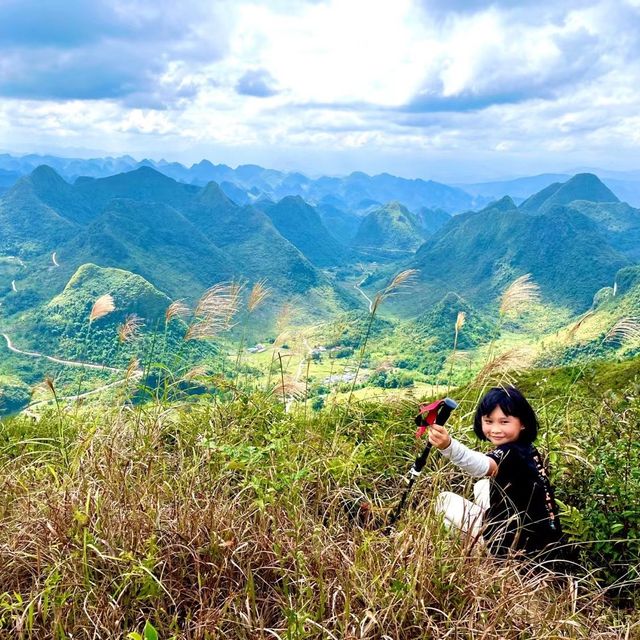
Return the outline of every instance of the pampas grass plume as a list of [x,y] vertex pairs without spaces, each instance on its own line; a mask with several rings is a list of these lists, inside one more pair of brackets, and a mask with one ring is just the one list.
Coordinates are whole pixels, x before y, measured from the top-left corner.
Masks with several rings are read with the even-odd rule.
[[505,315],[518,313],[524,308],[533,304],[540,302],[540,288],[531,278],[531,274],[526,274],[516,279],[504,292],[501,300],[500,311],[500,315]]
[[524,371],[531,366],[533,354],[528,348],[517,347],[508,350],[497,356],[485,365],[476,376],[476,380],[480,382],[484,382],[496,376],[506,379],[509,384],[513,384],[513,376]]
[[133,376],[141,375],[140,365],[140,361],[134,356],[130,361],[125,373],[125,380],[129,380]]
[[254,284],[250,292],[247,304],[247,309],[250,314],[263,303],[269,296],[272,292],[266,286],[266,280],[260,280]]
[[176,300],[170,304],[167,308],[165,312],[165,323],[169,323],[173,319],[177,317],[181,318],[185,318],[190,316],[191,312],[190,308],[181,300]]
[[622,342],[635,339],[640,338],[640,318],[632,317],[624,317],[617,322],[609,331],[606,335],[604,341],[617,341]]
[[113,298],[110,294],[105,294],[96,299],[89,315],[89,321],[90,325],[93,321],[103,317],[115,310],[115,304]]
[[127,342],[135,337],[140,329],[144,324],[143,319],[136,314],[129,314],[126,318],[123,324],[118,329],[118,338],[121,343]]
[[239,308],[239,299],[244,285],[234,282],[217,284],[206,291],[200,299],[196,307],[195,314],[197,321],[190,326],[185,336],[184,340],[201,339],[209,339],[224,331],[229,330],[233,326],[233,319]]
[[387,286],[376,294],[371,310],[372,315],[376,312],[381,303],[385,301],[388,297],[398,292],[403,288],[412,284],[418,272],[416,269],[407,269],[397,274]]

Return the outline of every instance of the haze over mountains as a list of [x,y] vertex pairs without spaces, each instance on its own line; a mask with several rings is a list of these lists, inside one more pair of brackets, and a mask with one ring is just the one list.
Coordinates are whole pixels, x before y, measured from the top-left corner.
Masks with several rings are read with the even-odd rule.
[[351,209],[384,204],[396,200],[415,212],[418,207],[440,208],[450,213],[479,208],[508,194],[517,204],[551,184],[566,181],[575,173],[595,173],[622,200],[636,207],[640,206],[640,171],[620,172],[586,168],[567,173],[552,173],[506,180],[471,184],[454,184],[448,185],[426,180],[409,180],[386,174],[370,176],[357,171],[346,177],[324,177],[312,179],[300,173],[278,171],[254,165],[242,165],[234,169],[226,165],[203,160],[188,167],[176,162],[145,160],[137,161],[129,156],[83,159],[33,154],[21,156],[0,153],[0,193],[6,190],[22,176],[27,175],[38,166],[46,164],[72,184],[79,176],[105,177],[147,166],[179,181],[202,186],[211,181],[217,182],[229,197],[240,204],[256,201],[264,197],[276,201],[288,195],[300,195],[310,204],[342,206]]

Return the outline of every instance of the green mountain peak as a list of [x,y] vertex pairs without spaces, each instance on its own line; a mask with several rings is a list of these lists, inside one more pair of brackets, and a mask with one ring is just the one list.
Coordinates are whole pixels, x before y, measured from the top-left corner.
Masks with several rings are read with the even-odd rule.
[[109,267],[105,268],[91,263],[80,265],[69,280],[62,292],[50,300],[45,307],[49,311],[69,317],[79,317],[83,313],[87,314],[96,299],[108,293],[113,297],[115,308],[111,319],[121,321],[124,316],[134,313],[143,318],[154,321],[162,317],[171,300],[141,276],[122,269]]
[[346,249],[328,231],[324,225],[318,211],[298,196],[287,196],[274,205],[265,207],[264,211],[268,215],[276,229],[304,255],[308,258],[311,263],[320,267],[335,265],[342,263],[346,257]]
[[212,207],[222,207],[226,209],[236,208],[237,206],[232,200],[228,198],[221,188],[216,182],[211,181],[197,194],[196,199],[198,203]]
[[414,251],[424,242],[425,233],[416,217],[405,207],[398,202],[393,201],[369,213],[362,221],[352,244],[356,247],[395,250]]
[[496,201],[486,206],[485,210],[491,209],[499,211],[510,211],[517,210],[517,207],[511,197],[507,195]]
[[581,173],[574,176],[566,182],[553,184],[527,199],[521,206],[521,210],[533,213],[545,213],[558,206],[565,206],[576,200],[594,202],[616,203],[620,201],[615,195],[596,175],[589,173]]
[[57,188],[69,188],[70,186],[54,169],[47,165],[40,165],[34,169],[28,177],[27,180],[37,188],[41,189],[44,188],[48,189]]

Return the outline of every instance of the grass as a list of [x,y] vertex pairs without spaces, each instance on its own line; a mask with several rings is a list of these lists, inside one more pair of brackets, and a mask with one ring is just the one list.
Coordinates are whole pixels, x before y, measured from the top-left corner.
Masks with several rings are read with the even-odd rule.
[[[417,399],[446,389],[420,383],[404,390],[357,389],[353,383],[334,393],[321,411],[312,411],[308,399],[293,402],[293,389],[349,368],[363,376],[380,355],[372,331],[373,313],[364,320],[353,358],[323,358],[320,363],[306,357],[324,328],[293,329],[283,321],[278,336],[263,354],[246,354],[244,325],[235,345],[233,339],[224,340],[226,377],[198,373],[215,393],[171,402],[171,387],[134,407],[125,387],[111,390],[108,401],[69,405],[55,397],[55,404],[0,423],[0,638],[639,638],[637,564],[640,513],[633,507],[640,485],[640,407],[637,362],[518,372],[515,360],[505,349],[522,346],[522,334],[513,328],[474,356],[446,363],[458,380],[485,365],[485,376],[475,384],[449,391],[460,403],[450,428],[462,440],[473,445],[468,424],[484,386],[516,377],[538,410],[543,425],[539,447],[549,461],[571,538],[580,544],[585,567],[576,581],[546,571],[535,563],[491,558],[480,544],[447,532],[433,510],[434,498],[442,490],[471,491],[467,480],[435,454],[429,462],[393,535],[386,535],[379,526],[405,489],[404,477],[421,446],[413,436]],[[235,290],[223,298],[231,305],[207,307],[198,316],[207,336],[228,325],[237,307]],[[354,521],[349,515],[364,498],[371,507]],[[509,372],[498,370],[499,361],[512,359]]]
[[[338,430],[330,412],[305,417],[302,413],[284,413],[280,403],[259,394],[223,404],[211,400],[183,408],[150,405],[142,411],[127,409],[71,414],[48,413],[35,425],[22,417],[5,423],[2,433],[2,490],[0,494],[0,633],[11,638],[123,637],[151,625],[164,638],[466,638],[623,638],[637,619],[607,606],[605,593],[586,577],[577,590],[569,582],[512,562],[495,562],[479,548],[444,531],[431,510],[433,494],[456,477],[436,459],[394,535],[350,524],[343,507],[345,501],[366,493],[382,513],[396,501],[413,454],[410,402],[352,404],[347,422]],[[65,442],[59,439],[59,419],[64,421]]]

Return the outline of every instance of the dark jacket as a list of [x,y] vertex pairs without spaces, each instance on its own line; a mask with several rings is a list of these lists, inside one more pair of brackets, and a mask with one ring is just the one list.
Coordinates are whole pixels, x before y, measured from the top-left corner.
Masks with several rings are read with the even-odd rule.
[[498,465],[497,474],[491,479],[490,498],[490,505],[485,515],[485,529],[483,534],[492,552],[498,555],[505,555],[511,550],[520,550],[532,555],[560,541],[562,534],[557,507],[552,488],[538,452],[533,445],[513,442],[498,447],[488,454]]

